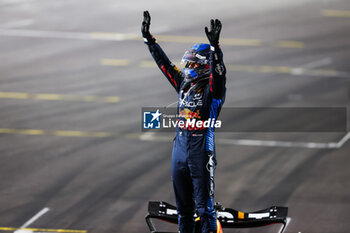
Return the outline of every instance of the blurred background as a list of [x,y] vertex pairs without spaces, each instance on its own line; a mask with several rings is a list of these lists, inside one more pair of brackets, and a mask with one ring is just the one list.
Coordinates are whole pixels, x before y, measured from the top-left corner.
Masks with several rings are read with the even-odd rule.
[[[63,0],[0,0],[0,232],[20,232],[20,228],[32,228],[23,232],[92,232],[96,233],[125,232],[148,232],[144,219],[148,200],[164,200],[174,204],[170,170],[173,133],[141,133],[141,108],[149,106],[167,106],[177,100],[176,93],[158,70],[141,38],[140,28],[144,10],[149,10],[152,18],[151,31],[172,61],[179,62],[183,54],[194,42],[206,42],[204,30],[211,18],[219,18],[223,24],[221,44],[227,69],[227,93],[225,107],[348,107],[350,94],[350,4],[348,0],[313,0],[207,1],[179,0],[175,1]],[[244,211],[252,211],[275,205],[288,206],[291,220],[285,232],[332,233],[348,232],[347,222],[350,209],[349,133],[345,132],[325,133],[217,133],[216,200],[225,206]],[[224,230],[226,232],[277,232],[280,226],[270,226],[265,228]],[[176,226],[163,225],[164,229],[175,230]],[[297,124],[295,117],[290,116],[290,124]]]

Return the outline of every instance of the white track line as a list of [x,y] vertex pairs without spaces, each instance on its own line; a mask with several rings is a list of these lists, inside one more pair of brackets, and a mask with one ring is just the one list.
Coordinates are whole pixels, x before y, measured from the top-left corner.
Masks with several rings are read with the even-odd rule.
[[305,64],[296,68],[294,68],[291,70],[291,74],[296,75],[302,75],[306,74],[311,70],[320,67],[328,65],[332,63],[333,62],[332,58],[328,57],[326,58],[325,58],[308,63]]
[[333,60],[331,59],[333,58],[328,57],[326,58],[325,58],[311,62],[304,65],[299,68],[303,68],[312,69],[324,66],[331,64]]
[[286,223],[285,227],[283,226],[281,227],[279,232],[282,233],[282,229],[283,231],[284,232],[287,228],[288,226],[291,221],[291,218],[289,217],[286,218]]
[[337,149],[342,147],[350,138],[350,131],[345,135],[337,142],[327,142],[323,143],[317,142],[302,142],[282,141],[262,140],[240,139],[217,139],[217,142],[223,144],[238,145],[255,146],[276,147],[289,147],[300,148],[321,149]]
[[281,147],[300,148],[321,149],[326,149],[339,148],[338,143],[334,142],[323,143],[313,142],[301,142],[283,141],[263,140],[241,139],[222,139],[218,138],[220,139],[216,139],[217,143],[220,144],[231,145],[250,146],[254,146],[275,147]]
[[[350,132],[349,132],[341,138],[338,142],[324,142],[326,143],[318,142],[303,142],[283,141],[265,140],[243,139],[231,139],[217,138],[216,140],[217,144],[227,145],[250,146],[276,147],[298,148],[319,149],[337,149],[342,147],[350,138]],[[147,132],[149,133],[144,133],[138,136],[139,139],[143,141],[151,141],[168,142],[173,138],[171,137],[162,136],[158,136],[153,132]]]
[[165,106],[165,108],[171,107],[171,106],[179,104],[178,103],[178,101],[171,103]]
[[21,231],[21,228],[25,228],[27,227],[38,219],[50,210],[48,207],[46,207],[44,208],[30,219],[21,226],[20,229],[15,231],[15,233],[19,233],[24,231]]
[[337,148],[339,148],[343,146],[350,138],[350,130],[337,144]]

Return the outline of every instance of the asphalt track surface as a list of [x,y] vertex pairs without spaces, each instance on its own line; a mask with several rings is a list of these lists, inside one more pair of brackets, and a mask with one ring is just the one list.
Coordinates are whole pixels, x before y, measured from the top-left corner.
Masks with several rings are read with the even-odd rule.
[[[99,233],[122,232],[148,232],[144,220],[148,200],[163,200],[174,203],[170,173],[172,134],[159,134],[143,135],[140,129],[141,106],[165,106],[176,101],[176,94],[151,61],[150,55],[140,37],[139,31],[143,9],[150,10],[152,17],[152,31],[172,61],[179,61],[185,50],[198,40],[205,39],[203,27],[213,18],[219,18],[223,21],[222,42],[225,63],[228,67],[226,107],[348,107],[350,94],[350,30],[350,6],[348,1],[260,1],[254,5],[238,1],[206,1],[201,5],[194,1],[188,6],[185,1],[166,2],[160,1],[92,1],[0,0],[0,11],[0,231],[13,232],[22,227],[37,232],[86,232]],[[291,220],[285,232],[330,233],[349,233],[350,192],[349,147],[347,132],[332,133],[221,133],[217,135],[216,200],[226,206],[245,211],[252,211],[274,205],[288,206]],[[280,226],[270,226],[265,228],[228,230],[224,232],[276,232]],[[163,225],[168,230],[175,228]],[[290,116],[291,125],[295,117]]]

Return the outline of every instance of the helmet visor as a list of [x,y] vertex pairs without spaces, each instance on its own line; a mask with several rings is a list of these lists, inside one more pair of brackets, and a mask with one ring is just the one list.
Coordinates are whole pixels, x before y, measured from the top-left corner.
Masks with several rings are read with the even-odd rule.
[[198,54],[193,53],[193,52],[189,50],[187,51],[186,51],[181,61],[181,64],[188,62],[202,64],[207,64],[208,62],[208,61],[205,56],[202,56]]

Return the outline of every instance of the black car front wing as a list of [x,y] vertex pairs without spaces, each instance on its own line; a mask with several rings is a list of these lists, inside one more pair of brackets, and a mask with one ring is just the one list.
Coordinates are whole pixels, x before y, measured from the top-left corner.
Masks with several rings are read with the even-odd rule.
[[[225,208],[217,202],[215,208],[217,212],[217,218],[221,224],[222,228],[245,228],[258,227],[265,226],[273,224],[282,224],[283,226],[279,232],[282,233],[286,226],[287,221],[288,207],[282,207],[274,206],[262,210],[251,212],[243,212],[235,210],[231,208]],[[166,202],[162,201],[150,201],[148,205],[148,212],[145,218],[148,226],[151,233],[170,233],[168,232],[162,232],[157,230],[155,225],[152,219],[157,219],[165,221],[176,224],[178,223],[178,217],[176,207]],[[195,213],[195,219],[197,217]]]

